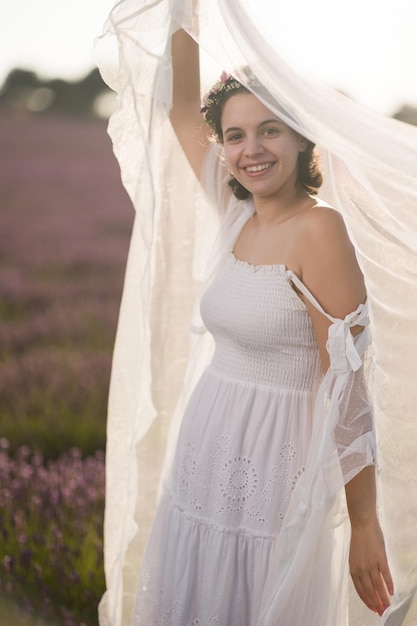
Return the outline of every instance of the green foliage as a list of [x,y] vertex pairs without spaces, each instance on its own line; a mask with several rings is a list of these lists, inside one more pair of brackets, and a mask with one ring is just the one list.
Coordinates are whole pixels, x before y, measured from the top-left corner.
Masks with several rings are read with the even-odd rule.
[[[2,390],[1,428],[2,435],[9,440],[12,455],[22,445],[29,443],[33,449],[41,452],[49,459],[56,458],[72,447],[80,448],[85,456],[92,454],[98,449],[104,449],[105,439],[106,400],[110,359],[102,356],[65,354],[42,351],[23,356],[7,366],[7,383],[12,377],[14,383]],[[85,370],[90,367],[91,378],[85,379]]]

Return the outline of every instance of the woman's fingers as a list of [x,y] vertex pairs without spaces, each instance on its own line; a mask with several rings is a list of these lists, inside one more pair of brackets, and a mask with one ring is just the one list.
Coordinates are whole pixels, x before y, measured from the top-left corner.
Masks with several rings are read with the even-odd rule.
[[381,615],[390,604],[390,600],[388,592],[380,572],[373,575],[371,574],[370,578],[374,595],[374,599],[378,600],[378,606],[379,612]]
[[359,596],[369,609],[374,612],[379,613],[377,606],[377,604],[372,601],[372,594],[369,593],[370,584],[367,583],[367,581],[363,581],[361,577],[352,574],[352,579],[356,590]]
[[381,615],[390,606],[390,595],[393,595],[393,585],[391,576],[388,567],[383,573],[382,569],[375,570],[358,574],[352,574],[352,579],[359,596],[369,609]]
[[380,569],[382,577],[384,581],[389,594],[392,596],[394,595],[394,585],[393,581],[387,560],[386,559]]

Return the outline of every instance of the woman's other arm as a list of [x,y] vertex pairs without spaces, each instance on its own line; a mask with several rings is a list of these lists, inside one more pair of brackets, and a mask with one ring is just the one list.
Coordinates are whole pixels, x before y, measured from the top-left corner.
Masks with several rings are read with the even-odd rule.
[[203,163],[208,144],[207,139],[207,128],[200,113],[201,100],[200,87],[199,48],[197,43],[182,29],[174,33],[172,40],[173,72],[173,104],[170,114],[171,123],[187,158],[196,176],[200,178]]
[[[343,319],[357,308],[367,298],[362,274],[358,265],[352,244],[349,240],[342,218],[334,210],[316,206],[311,212],[304,225],[302,246],[301,277],[304,283],[315,296],[326,312],[339,319]],[[389,594],[393,595],[393,584],[387,560],[382,532],[377,518],[375,467],[371,466],[365,468],[346,484],[345,488],[351,525],[350,566],[351,575],[356,589],[360,597],[371,610],[381,614],[390,604]],[[326,346],[330,322],[306,300],[317,339],[324,371],[329,367],[329,357]],[[361,331],[361,327],[354,327],[352,333],[356,334]]]

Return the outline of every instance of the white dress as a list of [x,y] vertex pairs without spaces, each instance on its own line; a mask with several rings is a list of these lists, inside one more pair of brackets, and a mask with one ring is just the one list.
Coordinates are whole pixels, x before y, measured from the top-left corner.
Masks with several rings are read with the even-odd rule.
[[[180,405],[193,385],[181,392],[184,370],[200,372],[200,365],[207,363],[204,340],[190,343],[192,349],[202,346],[204,350],[187,354],[186,327],[195,294],[192,287],[205,263],[203,253],[208,231],[193,217],[200,203],[195,201],[193,176],[167,133],[168,113],[172,102],[171,35],[179,25],[190,32],[210,59],[251,87],[244,68],[249,67],[263,87],[258,94],[262,100],[267,89],[269,108],[295,130],[317,144],[325,171],[323,198],[343,214],[365,278],[372,324],[374,362],[372,393],[375,407],[380,471],[379,507],[396,590],[393,604],[381,624],[413,626],[417,623],[417,500],[414,496],[417,486],[416,423],[417,387],[413,373],[417,370],[417,212],[417,128],[373,113],[299,68],[289,66],[281,38],[268,39],[259,24],[259,5],[241,0],[213,0],[209,2],[186,2],[182,0],[117,0],[95,52],[104,79],[118,94],[118,107],[108,126],[125,186],[137,210],[113,361],[107,428],[105,542],[106,592],[100,606],[101,626],[130,626],[144,541],[153,515],[167,432],[171,427],[174,407]],[[359,367],[346,330],[349,320],[334,325],[335,366],[319,387],[315,404],[310,449],[321,453],[307,460],[305,474],[295,487],[273,561],[273,577],[265,595],[261,626],[279,626],[373,625],[373,619],[334,619],[328,610],[324,618],[304,604],[318,578],[315,547],[328,520],[321,507],[324,488],[329,512],[333,494],[340,489],[340,474],[327,471],[327,463],[333,456],[331,434],[345,409],[338,393],[348,391]],[[349,457],[343,452],[344,481],[370,462],[373,437],[360,436]],[[297,618],[287,620],[290,595]],[[294,543],[298,546],[297,561],[292,558]],[[304,494],[295,493],[304,480]],[[329,602],[342,594],[330,592]],[[346,354],[339,348],[346,337]],[[354,343],[360,358],[363,346]],[[287,4],[277,0],[276,11]],[[163,315],[158,305],[163,294]],[[337,18],[330,28],[340,28]],[[190,261],[190,247],[197,253]]]
[[222,272],[202,296],[201,312],[205,325],[214,337],[216,346],[214,356],[191,397],[181,426],[173,469],[166,481],[143,564],[136,604],[134,626],[254,626],[258,623],[262,596],[273,552],[294,488],[303,477],[311,434],[314,402],[319,384],[323,378],[317,344],[308,311],[292,285],[292,274],[282,265],[252,265],[236,259],[231,251]]

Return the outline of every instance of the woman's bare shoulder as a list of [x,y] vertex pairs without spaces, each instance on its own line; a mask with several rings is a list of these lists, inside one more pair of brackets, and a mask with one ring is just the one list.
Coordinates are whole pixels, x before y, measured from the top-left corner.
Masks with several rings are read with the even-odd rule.
[[339,212],[331,206],[318,202],[310,207],[308,211],[303,212],[301,231],[304,242],[309,248],[316,249],[317,247],[324,248],[330,255],[332,250],[349,249],[352,247],[343,218]]
[[309,227],[313,229],[318,228],[339,228],[344,227],[344,221],[340,213],[336,209],[329,205],[318,200],[310,207],[309,211],[305,212],[305,220]]
[[310,289],[316,296],[328,312],[337,317],[343,317],[356,308],[359,303],[364,301],[365,292],[362,274],[358,264],[354,247],[351,242],[342,216],[332,207],[317,204],[310,209],[303,222],[303,230],[300,240],[302,278]]

